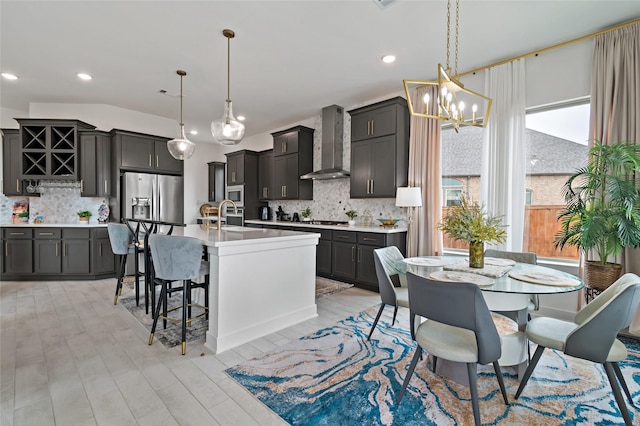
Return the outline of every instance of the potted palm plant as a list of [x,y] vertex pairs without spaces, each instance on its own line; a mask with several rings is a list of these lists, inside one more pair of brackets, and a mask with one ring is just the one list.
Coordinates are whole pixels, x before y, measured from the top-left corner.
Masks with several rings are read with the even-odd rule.
[[587,285],[597,290],[604,290],[620,277],[621,265],[610,261],[626,247],[631,246],[635,247],[640,246],[640,169],[640,146],[630,142],[624,142],[608,145],[596,141],[589,151],[587,164],[569,177],[562,190],[566,205],[558,215],[562,229],[556,234],[554,245],[561,249],[566,245],[577,247],[585,255],[584,277]]
[[473,268],[484,268],[484,243],[503,243],[506,239],[506,232],[503,225],[501,216],[490,215],[485,211],[484,206],[463,196],[460,200],[460,204],[449,207],[447,215],[443,219],[438,225],[438,228],[455,240],[464,241],[469,243],[469,266]]
[[355,224],[355,219],[358,215],[356,211],[354,210],[349,210],[344,213],[349,217],[348,224],[350,226],[354,226]]
[[81,210],[83,211],[79,211],[75,214],[77,214],[80,222],[89,224],[89,220],[92,215],[92,214],[90,211],[86,210]]

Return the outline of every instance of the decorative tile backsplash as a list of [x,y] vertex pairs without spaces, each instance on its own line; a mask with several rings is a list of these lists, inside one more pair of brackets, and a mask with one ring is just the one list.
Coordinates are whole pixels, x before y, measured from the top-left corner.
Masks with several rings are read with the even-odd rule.
[[35,218],[36,214],[44,216],[44,223],[52,223],[61,224],[74,223],[78,222],[78,217],[75,213],[82,210],[88,210],[93,214],[89,221],[96,224],[98,216],[98,210],[100,205],[108,201],[103,198],[83,197],[80,196],[80,187],[78,182],[65,182],[53,183],[56,181],[51,181],[47,182],[43,181],[43,187],[40,197],[7,197],[0,194],[0,223],[11,223],[11,217],[14,202],[27,199],[29,202],[29,219],[31,222]]

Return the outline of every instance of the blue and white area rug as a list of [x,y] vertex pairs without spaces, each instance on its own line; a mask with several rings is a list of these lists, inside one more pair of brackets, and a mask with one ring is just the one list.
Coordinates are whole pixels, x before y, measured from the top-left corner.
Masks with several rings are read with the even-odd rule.
[[[408,309],[400,308],[395,326],[391,327],[392,308],[387,308],[370,341],[365,340],[376,312],[375,307],[298,340],[258,358],[226,370],[230,376],[291,425],[473,425],[473,418],[469,392],[467,387],[434,374],[426,366],[426,356],[418,365],[402,402],[398,405],[395,401],[416,346],[409,334]],[[487,425],[605,425],[624,424],[602,366],[568,357],[551,350],[546,350],[520,398],[513,399],[519,383],[516,375],[509,369],[503,369],[510,405],[504,404],[492,366],[479,366],[478,390],[482,424]],[[640,393],[640,345],[636,340],[623,339],[630,353],[627,361],[620,365],[636,404]],[[640,424],[640,411],[629,407],[634,424]]]

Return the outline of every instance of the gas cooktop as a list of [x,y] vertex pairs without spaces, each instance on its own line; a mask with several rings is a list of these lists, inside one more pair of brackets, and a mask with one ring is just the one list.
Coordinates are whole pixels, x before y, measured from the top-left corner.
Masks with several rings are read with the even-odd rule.
[[345,221],[325,220],[314,220],[309,223],[316,225],[339,225],[346,224],[349,222]]

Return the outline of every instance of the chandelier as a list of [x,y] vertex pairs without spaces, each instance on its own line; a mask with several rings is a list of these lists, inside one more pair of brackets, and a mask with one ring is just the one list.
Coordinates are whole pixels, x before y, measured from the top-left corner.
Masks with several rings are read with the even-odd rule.
[[228,65],[227,69],[228,73],[227,88],[227,96],[225,104],[225,109],[222,118],[213,121],[211,125],[211,130],[214,137],[221,145],[235,145],[241,142],[245,133],[245,126],[234,117],[232,110],[232,102],[230,96],[230,39],[235,37],[235,32],[229,29],[223,29],[223,35],[227,38],[228,48]]
[[180,77],[180,112],[179,135],[178,137],[167,142],[167,146],[168,150],[173,157],[178,160],[182,160],[190,158],[193,154],[196,146],[194,142],[188,140],[185,135],[183,119],[183,99],[182,80],[185,75],[187,75],[186,71],[182,70],[177,70],[176,72]]
[[[450,121],[457,133],[460,126],[465,125],[480,127],[485,127],[488,121],[492,100],[485,96],[465,88],[463,84],[456,79],[458,75],[458,43],[459,21],[459,0],[456,0],[455,55],[455,68],[452,76],[449,60],[450,56],[450,17],[451,1],[447,0],[447,45],[446,68],[438,63],[438,81],[411,80],[403,80],[405,92],[408,102],[410,114],[414,116]],[[429,93],[428,87],[437,86],[435,100]],[[417,92],[427,92],[421,95],[416,95]]]

